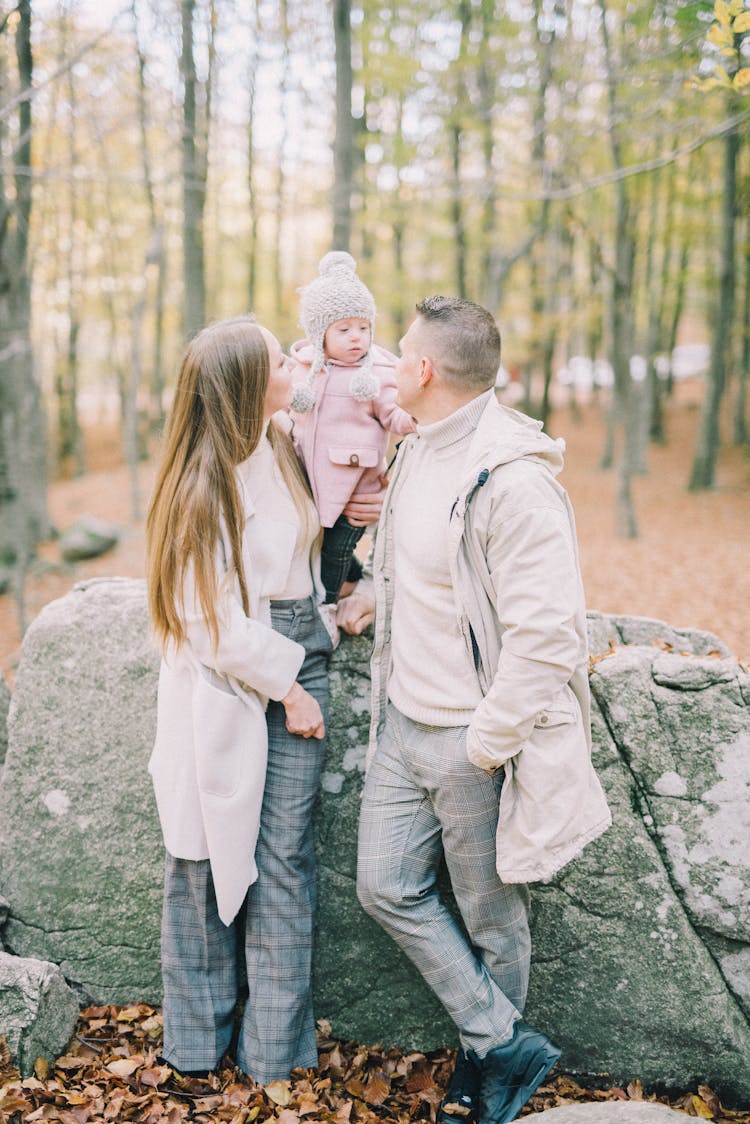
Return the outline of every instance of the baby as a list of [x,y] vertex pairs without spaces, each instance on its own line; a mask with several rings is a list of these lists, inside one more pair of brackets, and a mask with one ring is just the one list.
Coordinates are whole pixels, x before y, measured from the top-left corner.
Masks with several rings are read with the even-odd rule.
[[292,401],[293,435],[297,451],[306,468],[323,530],[321,568],[327,603],[334,604],[346,579],[355,580],[359,573],[353,551],[366,528],[352,526],[342,512],[352,494],[380,491],[389,432],[402,435],[415,431],[414,419],[396,404],[395,356],[371,342],[376,309],[373,296],[356,274],[356,261],[346,252],[330,252],[319,263],[319,276],[301,290],[300,321],[307,338],[292,345],[294,391]]

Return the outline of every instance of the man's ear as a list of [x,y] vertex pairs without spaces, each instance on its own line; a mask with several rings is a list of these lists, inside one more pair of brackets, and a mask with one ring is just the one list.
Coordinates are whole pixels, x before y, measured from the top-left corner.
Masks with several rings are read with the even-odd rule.
[[425,389],[430,383],[434,377],[436,372],[431,359],[426,356],[420,357],[419,372],[419,378],[418,380],[420,389]]

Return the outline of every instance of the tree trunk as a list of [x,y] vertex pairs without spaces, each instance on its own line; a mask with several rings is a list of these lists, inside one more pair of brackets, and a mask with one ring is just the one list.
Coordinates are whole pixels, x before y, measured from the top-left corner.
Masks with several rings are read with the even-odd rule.
[[[551,363],[554,350],[554,328],[551,324],[550,302],[554,269],[551,258],[556,256],[549,222],[550,202],[546,197],[541,200],[538,224],[538,240],[530,264],[530,290],[532,335],[531,348],[531,369],[526,387],[526,408],[533,411],[531,378],[535,372],[547,384],[541,398],[548,403],[549,385],[547,379],[551,377]],[[552,55],[554,32],[542,32],[542,0],[534,0],[534,31],[539,69],[539,79],[534,100],[533,121],[532,165],[545,194],[549,184],[546,153],[547,139],[547,96],[552,74]]]
[[287,113],[287,94],[290,63],[288,11],[287,0],[280,0],[279,9],[280,28],[282,39],[282,54],[279,98],[282,122],[277,161],[277,173],[275,195],[275,231],[273,247],[273,277],[274,309],[277,317],[281,317],[283,313],[282,233],[284,222],[286,181],[285,174],[286,151],[288,142]]
[[250,239],[248,254],[248,307],[251,312],[255,310],[257,296],[259,245],[259,211],[255,178],[255,130],[257,81],[256,77],[259,61],[259,48],[261,29],[259,5],[256,1],[254,5],[254,42],[249,61],[247,179],[249,203]]
[[720,408],[731,361],[734,313],[735,257],[735,234],[737,203],[736,176],[740,137],[737,125],[724,136],[724,181],[722,203],[722,239],[719,275],[719,299],[714,321],[710,371],[702,406],[699,431],[689,484],[690,491],[706,490],[714,487],[716,462],[720,441]]
[[[56,386],[57,396],[57,462],[59,470],[64,471],[71,468],[74,475],[81,476],[84,470],[83,442],[77,407],[78,378],[79,296],[81,290],[82,258],[84,252],[77,238],[73,235],[78,223],[78,207],[77,186],[72,172],[77,163],[75,136],[77,110],[72,66],[66,72],[68,103],[67,137],[69,166],[72,171],[68,181],[68,204],[67,227],[71,243],[67,255],[67,331],[62,355],[58,357]],[[66,33],[63,46],[68,42]],[[66,32],[69,24],[66,16]]]
[[[662,237],[662,257],[657,288],[653,295],[652,303],[655,310],[655,337],[651,342],[650,365],[654,367],[652,351],[656,349],[668,355],[671,368],[670,334],[667,325],[667,293],[673,289],[678,280],[672,277],[672,267],[675,245],[675,207],[674,202],[677,164],[670,165],[664,192],[664,206],[665,214]],[[651,387],[650,424],[650,438],[654,443],[665,444],[667,439],[664,416],[664,400],[667,384],[664,372],[658,373],[654,368]]]
[[739,445],[747,444],[750,440],[747,415],[748,381],[750,374],[750,224],[746,215],[744,226],[745,235],[744,242],[745,252],[743,262],[743,307],[741,320],[740,365],[734,413],[734,444]]
[[467,238],[466,217],[463,193],[462,172],[463,119],[466,112],[467,96],[464,69],[466,65],[471,18],[471,8],[468,0],[458,0],[458,15],[461,22],[461,38],[456,70],[454,104],[448,128],[452,175],[450,208],[455,250],[455,273],[457,294],[463,298],[467,298]]
[[184,290],[183,297],[183,333],[188,339],[204,325],[206,304],[203,223],[206,193],[206,180],[202,170],[198,147],[197,116],[197,82],[194,53],[193,31],[195,0],[181,0],[182,38],[180,69],[183,82],[183,119],[182,142]]
[[[631,210],[625,180],[620,177],[615,186],[615,259],[610,312],[611,345],[615,382],[616,415],[623,427],[623,439],[617,470],[617,484],[615,506],[615,533],[621,538],[637,538],[638,532],[632,493],[632,480],[638,437],[639,410],[630,375],[630,354],[632,349],[633,327],[632,300],[635,249],[631,220]],[[619,170],[623,164],[617,125],[618,115],[616,82],[604,0],[600,0],[609,108],[609,135],[614,167]]]
[[466,277],[467,267],[466,263],[467,255],[466,227],[462,195],[461,170],[462,126],[456,121],[450,129],[451,158],[452,176],[451,214],[455,252],[455,269],[457,293],[462,299],[467,297]]
[[[138,20],[135,0],[131,0],[131,9],[138,75],[138,112],[142,169],[150,223],[150,236],[146,259],[146,272],[144,276],[144,292],[150,265],[156,269],[156,279],[154,301],[154,345],[150,386],[151,405],[149,427],[152,431],[161,432],[165,418],[163,397],[164,393],[163,364],[164,297],[165,280],[164,243],[164,229],[158,215],[154,190],[148,141],[147,118],[147,95],[145,75],[145,61],[138,34]],[[139,341],[139,355],[141,346]]]
[[352,59],[351,0],[333,0],[336,83],[336,112],[334,146],[333,225],[333,247],[338,250],[349,251],[351,243],[351,212],[353,184],[355,145],[354,121],[352,115]]
[[[31,179],[21,171],[13,176],[12,185],[6,184],[5,173],[0,173],[0,213],[5,217],[0,225],[0,566],[11,571],[21,630],[25,630],[25,579],[28,562],[37,543],[50,534],[47,501],[46,427],[41,396],[34,369],[30,331],[31,315],[28,236],[31,213]],[[20,0],[17,8],[19,16],[15,34],[15,50],[21,96],[32,90],[31,9],[29,0]],[[32,122],[30,97],[22,96],[18,102],[18,133],[13,139],[16,166],[23,170],[31,166]],[[7,139],[5,126],[0,124],[0,143]],[[2,75],[3,63],[0,59],[0,78],[7,89],[7,75]]]
[[488,55],[494,17],[494,0],[481,0],[482,33],[479,49],[480,53],[477,71],[477,82],[479,90],[479,123],[481,138],[484,190],[480,225],[481,235],[480,259],[481,267],[480,289],[482,302],[490,310],[494,310],[497,293],[492,283],[493,275],[493,250],[497,237],[497,186],[494,165],[494,145],[493,116],[496,104],[496,72]]

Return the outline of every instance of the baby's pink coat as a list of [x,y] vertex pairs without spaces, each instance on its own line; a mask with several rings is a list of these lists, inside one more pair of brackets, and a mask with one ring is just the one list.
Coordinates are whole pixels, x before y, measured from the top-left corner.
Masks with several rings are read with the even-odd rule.
[[[385,349],[372,345],[373,370],[380,380],[380,392],[377,398],[362,402],[353,398],[349,389],[350,380],[361,365],[348,365],[329,359],[328,369],[316,375],[314,382],[315,404],[312,410],[302,413],[292,411],[294,443],[307,471],[322,526],[331,527],[354,492],[370,493],[381,490],[380,474],[384,471],[388,432],[403,435],[414,431],[416,426],[412,417],[396,404],[395,357]],[[294,384],[308,380],[314,349],[305,339],[292,345],[291,356],[295,363],[292,379]]]

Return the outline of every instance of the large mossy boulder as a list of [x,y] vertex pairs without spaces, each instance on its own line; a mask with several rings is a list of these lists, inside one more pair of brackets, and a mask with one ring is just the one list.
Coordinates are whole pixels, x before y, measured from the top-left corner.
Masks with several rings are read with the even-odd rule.
[[[596,761],[613,810],[614,826],[550,883],[532,888],[533,964],[527,1015],[563,1045],[562,1067],[573,1073],[683,1089],[701,1080],[738,1105],[750,1090],[750,972],[748,810],[750,726],[750,680],[716,637],[643,619],[590,615]],[[146,765],[153,737],[158,660],[149,643],[143,582],[111,579],[84,584],[43,611],[27,634],[9,716],[9,746],[0,798],[0,891],[11,907],[3,938],[9,951],[58,963],[81,996],[105,1003],[160,1000],[158,949],[162,848]],[[361,910],[355,896],[356,833],[369,715],[368,638],[346,639],[333,657],[331,742],[316,823],[320,882],[320,908],[315,966],[316,1008],[340,1037],[426,1049],[455,1042],[455,1029],[409,962]]]

